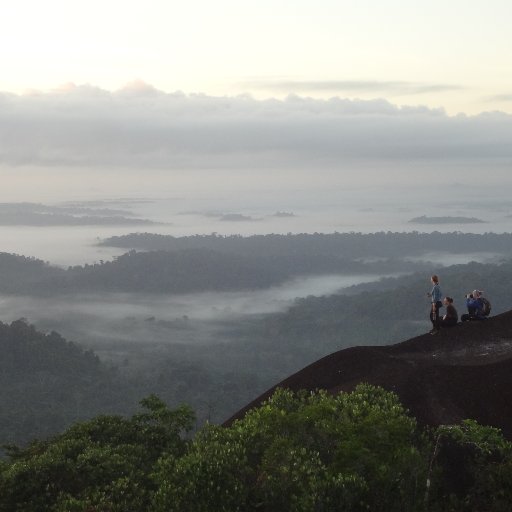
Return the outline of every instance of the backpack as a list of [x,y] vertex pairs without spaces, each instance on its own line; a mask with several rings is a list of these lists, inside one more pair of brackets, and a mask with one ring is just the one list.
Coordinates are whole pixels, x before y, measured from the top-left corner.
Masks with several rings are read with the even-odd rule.
[[481,297],[478,299],[481,301],[482,307],[482,313],[484,316],[488,316],[490,314],[491,310],[491,305],[489,301],[485,298]]

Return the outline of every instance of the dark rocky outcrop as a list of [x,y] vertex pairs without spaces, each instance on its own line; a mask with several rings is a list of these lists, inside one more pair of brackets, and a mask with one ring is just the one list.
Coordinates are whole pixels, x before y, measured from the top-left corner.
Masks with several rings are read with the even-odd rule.
[[360,382],[366,382],[395,392],[412,415],[423,425],[453,424],[467,418],[476,419],[479,423],[499,427],[508,438],[512,438],[512,310],[482,322],[469,322],[441,331],[436,337],[426,334],[395,345],[384,346],[354,347],[336,352],[317,361],[279,383],[227,420],[226,425],[243,416],[248,409],[255,407],[271,395],[276,387],[311,390],[324,389],[331,393],[350,391]]

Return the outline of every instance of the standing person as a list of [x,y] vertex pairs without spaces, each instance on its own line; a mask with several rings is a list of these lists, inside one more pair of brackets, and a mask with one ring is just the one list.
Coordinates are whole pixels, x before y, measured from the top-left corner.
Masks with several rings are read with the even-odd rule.
[[443,299],[443,303],[446,308],[446,314],[442,318],[438,324],[442,327],[450,327],[455,326],[458,322],[458,314],[453,304],[453,298],[447,296]]
[[432,323],[433,327],[429,334],[437,334],[439,331],[439,310],[443,304],[441,300],[442,296],[441,290],[439,284],[439,279],[437,275],[431,275],[431,282],[433,286],[431,292],[427,294],[431,299],[431,304],[430,319]]

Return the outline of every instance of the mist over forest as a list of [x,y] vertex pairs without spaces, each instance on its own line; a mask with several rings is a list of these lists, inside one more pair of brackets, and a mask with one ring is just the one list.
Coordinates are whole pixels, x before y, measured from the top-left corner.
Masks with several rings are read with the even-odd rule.
[[[502,162],[495,163],[496,174],[484,187],[465,180],[466,164],[452,162],[441,171],[450,181],[439,192],[436,182],[418,188],[416,180],[433,163],[415,162],[408,168],[388,162],[375,169],[358,161],[351,183],[324,169],[312,180],[299,170],[274,176],[270,171],[250,178],[239,191],[235,189],[246,178],[228,169],[212,175],[195,169],[189,174],[151,172],[152,184],[137,194],[136,172],[95,174],[108,183],[107,189],[64,198],[51,191],[43,200],[32,196],[31,201],[0,203],[0,347],[8,356],[0,360],[0,380],[2,384],[0,440],[12,458],[12,444],[30,447],[31,439],[49,439],[76,424],[101,415],[134,415],[142,399],[155,395],[171,408],[187,404],[196,412],[190,428],[200,433],[205,425],[220,424],[281,380],[328,355],[349,347],[393,344],[429,331],[430,275],[440,274],[443,294],[452,296],[460,316],[465,312],[465,294],[479,288],[492,303],[492,315],[512,309],[509,287],[512,275],[512,202],[497,177],[503,172]],[[63,187],[82,186],[82,170],[60,173]],[[194,187],[203,180],[212,184],[201,196]],[[26,171],[37,181],[39,170]],[[125,195],[114,194],[113,182]]]
[[[196,429],[209,420],[218,424],[277,382],[326,354],[351,346],[394,343],[428,330],[429,275],[439,273],[444,293],[453,296],[461,314],[464,294],[475,288],[484,289],[496,313],[512,307],[505,284],[511,280],[512,204],[509,193],[510,116],[495,114],[456,118],[434,109],[397,107],[385,101],[325,101],[291,97],[282,101],[163,94],[148,87],[114,94],[83,86],[58,93],[27,97],[1,96],[0,133],[6,141],[0,159],[0,177],[5,185],[0,206],[0,342],[16,355],[3,362],[4,410],[11,410],[0,425],[0,441],[23,443],[61,431],[75,421],[103,413],[132,414],[141,398],[153,392],[172,406],[188,402],[197,413]],[[26,133],[24,144],[9,134]]]
[[[507,512],[512,510],[512,128],[511,1],[463,2],[259,2],[250,9],[242,2],[127,2],[5,1],[2,10],[0,103],[0,512],[443,512]],[[456,309],[459,322],[436,322],[438,275],[444,313]],[[470,294],[484,296],[475,306],[486,306],[484,319],[471,309]]]
[[[501,130],[511,120],[495,115],[456,120],[441,112],[398,109],[385,103],[294,101],[271,103],[162,96],[157,94],[111,97],[79,89],[69,99],[69,110],[60,110],[61,97],[5,98],[1,130],[39,127],[57,109],[61,117],[52,119],[52,129],[30,140],[32,158],[21,163],[22,147],[8,143],[0,167],[4,194],[0,209],[0,319],[6,326],[3,339],[25,339],[4,383],[12,413],[0,429],[4,440],[22,442],[61,430],[75,420],[104,412],[131,413],[140,399],[154,392],[172,406],[186,401],[197,411],[197,427],[207,420],[220,422],[284,377],[325,355],[349,346],[393,343],[428,330],[429,274],[440,273],[443,292],[454,297],[460,311],[464,294],[475,288],[484,289],[493,304],[493,314],[511,306],[502,285],[509,280],[512,224],[506,133],[501,131],[499,151],[491,158],[484,134]],[[82,359],[80,352],[65,350],[68,342],[99,357],[96,363],[80,362],[76,381],[64,394],[57,391],[68,377],[62,366],[55,370],[63,379],[52,379],[39,352],[49,350],[47,338],[52,340],[53,357]],[[428,151],[429,145],[439,146],[439,130],[457,142],[446,148],[448,159]],[[387,142],[365,144],[367,126],[376,126]],[[19,392],[33,382],[34,370],[40,383],[39,406],[34,405],[35,394]],[[321,135],[333,129],[349,136],[342,147]],[[308,158],[297,158],[297,144],[314,129],[319,131],[303,149]],[[104,104],[100,119],[109,119],[110,130],[97,132],[97,105]],[[270,113],[280,121],[280,135],[267,130]],[[134,132],[121,137],[129,110]],[[424,144],[407,145],[415,131],[423,134]],[[179,154],[167,143],[175,134],[183,151]],[[205,133],[214,133],[223,143],[206,142]],[[160,121],[157,138],[149,128],[157,117]],[[190,129],[178,123],[186,118],[195,120]],[[91,126],[91,137],[81,138],[84,126]],[[410,224],[410,219],[428,220],[428,224]],[[232,109],[229,124],[221,112]],[[395,142],[398,151],[384,155]],[[471,138],[473,159],[466,150]],[[120,141],[114,152],[110,142]]]
[[[291,373],[332,352],[349,346],[390,344],[428,330],[428,307],[429,275],[435,271],[441,275],[443,292],[452,296],[462,315],[464,294],[475,288],[484,290],[493,303],[493,314],[512,308],[506,284],[512,273],[511,263],[512,235],[508,233],[410,232],[383,232],[367,234],[354,233],[178,236],[149,233],[132,233],[94,241],[101,247],[115,247],[124,253],[109,260],[62,267],[35,258],[6,253],[0,253],[0,313],[4,326],[4,340],[23,335],[46,350],[45,332],[53,341],[52,350],[63,351],[67,340],[98,358],[94,368],[85,363],[83,380],[65,394],[45,399],[30,423],[19,427],[14,439],[9,428],[2,431],[7,440],[19,442],[65,428],[72,421],[102,412],[132,413],[141,397],[154,392],[173,406],[186,401],[196,410],[198,426],[207,420],[222,422],[250,400]],[[29,346],[20,345],[25,361],[11,377],[9,386],[14,386],[9,403],[16,397],[11,421],[16,423],[20,406],[30,409],[33,398],[17,391],[35,370],[43,387],[51,384],[55,391],[56,381],[48,379],[44,361]],[[98,385],[103,389],[101,401],[93,396]],[[93,388],[83,387],[92,377],[98,384]],[[82,358],[79,352],[61,357]],[[89,372],[101,372],[101,380]],[[51,411],[63,409],[56,418]],[[45,415],[53,415],[49,424]]]

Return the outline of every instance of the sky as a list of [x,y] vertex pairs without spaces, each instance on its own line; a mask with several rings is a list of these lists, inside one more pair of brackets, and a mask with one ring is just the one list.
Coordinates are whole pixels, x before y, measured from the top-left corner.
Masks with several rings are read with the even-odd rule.
[[257,99],[284,98],[291,94],[319,99],[334,97],[365,100],[384,99],[395,105],[424,106],[433,109],[442,108],[449,116],[461,113],[472,115],[487,111],[512,112],[512,66],[510,61],[512,4],[509,0],[432,0],[428,2],[405,0],[260,0],[256,2],[245,0],[189,0],[185,2],[173,0],[130,1],[126,0],[18,0],[3,3],[0,12],[2,27],[0,34],[0,91],[24,95],[57,90],[65,84],[86,85],[114,92],[135,81],[141,81],[167,93],[202,94],[217,97],[248,94]]
[[19,0],[0,6],[0,183],[0,201],[43,201],[47,198],[83,198],[88,194],[106,196],[169,196],[175,191],[198,195],[218,190],[233,197],[242,189],[252,193],[261,186],[276,194],[288,194],[291,182],[309,191],[324,186],[326,191],[355,186],[408,184],[415,188],[427,174],[436,178],[430,182],[512,184],[512,68],[510,64],[512,4],[509,0],[465,1],[339,0],[179,1]]

